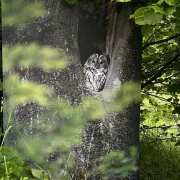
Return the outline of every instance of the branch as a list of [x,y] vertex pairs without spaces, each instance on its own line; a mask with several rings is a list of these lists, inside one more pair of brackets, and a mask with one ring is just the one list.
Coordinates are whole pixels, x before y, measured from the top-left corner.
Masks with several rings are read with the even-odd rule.
[[152,81],[156,80],[157,78],[164,74],[167,69],[171,64],[177,60],[179,60],[180,54],[180,53],[178,54],[171,59],[171,60],[166,63],[165,64],[157,73],[144,83],[142,84],[141,89],[145,88],[146,86],[152,83]]
[[[157,62],[162,62],[160,61],[164,60],[165,57],[167,57],[167,55],[174,55],[178,53],[179,53],[179,47],[175,49],[176,50],[166,52],[162,54],[161,55],[158,59],[154,60],[154,61],[151,65],[151,66],[147,71],[147,73],[149,73],[153,72],[163,66],[165,64],[161,64],[157,67],[153,69],[153,68]],[[142,70],[143,71],[146,69]]]
[[158,128],[165,130],[169,128],[174,128],[172,129],[176,128],[174,129],[179,129],[180,124],[174,125],[169,125],[167,126],[164,124],[160,126],[153,126],[143,125],[142,123],[142,128],[145,129],[160,129]]
[[[160,31],[163,27],[164,29],[164,26],[167,26],[165,23],[164,24],[160,24],[160,27],[157,29],[148,37],[146,42],[148,42],[152,37],[158,33],[160,33]],[[146,44],[146,43],[145,42],[145,44]]]
[[152,45],[157,44],[163,43],[170,40],[180,37],[180,34],[177,34],[168,38],[156,41],[145,44],[142,49],[143,49],[143,50]]
[[176,107],[180,107],[180,104],[172,102],[169,100],[165,98],[152,94],[151,93],[142,91],[142,93],[146,93],[144,94],[152,96],[162,101],[168,102],[168,103],[176,105]]
[[169,76],[166,78],[162,80],[158,81],[152,84],[154,84],[166,82],[169,80],[173,80],[170,78],[180,75],[180,72],[179,72],[174,74],[170,76]]
[[163,141],[171,140],[176,139],[174,140],[179,139],[179,136],[173,136],[175,137],[163,138],[159,138],[157,139],[162,141],[165,140]]

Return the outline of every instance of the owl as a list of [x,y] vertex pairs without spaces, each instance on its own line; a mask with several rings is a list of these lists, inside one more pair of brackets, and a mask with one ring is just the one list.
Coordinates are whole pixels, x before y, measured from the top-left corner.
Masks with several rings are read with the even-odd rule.
[[85,84],[88,89],[98,92],[103,90],[106,81],[108,70],[108,66],[109,66],[107,57],[104,55],[96,54],[92,54],[87,60],[85,64],[84,65],[84,70]]

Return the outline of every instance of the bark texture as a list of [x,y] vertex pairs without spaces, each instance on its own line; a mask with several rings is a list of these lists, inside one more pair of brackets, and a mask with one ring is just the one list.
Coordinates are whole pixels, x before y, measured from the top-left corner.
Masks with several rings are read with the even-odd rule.
[[[118,4],[113,3],[108,5],[108,14],[107,18],[108,20],[106,28],[106,54],[108,54],[110,58],[110,65],[107,79],[104,90],[100,94],[106,91],[112,91],[121,87],[122,84],[130,80],[138,82],[140,81],[140,73],[141,51],[141,43],[140,28],[135,25],[134,22],[129,19],[130,16],[133,12],[135,4],[126,4],[124,3]],[[105,118],[99,121],[95,122],[89,122],[85,129],[85,133],[83,139],[84,144],[79,148],[80,160],[79,166],[81,171],[95,171],[97,167],[101,161],[103,156],[112,151],[117,150],[126,152],[127,156],[129,152],[129,148],[133,145],[138,145],[139,139],[139,123],[140,115],[139,104],[131,104],[121,113],[112,113],[108,114]],[[139,174],[135,173],[130,175],[126,178],[122,178],[117,175],[113,175],[108,179],[112,180],[123,179],[136,180]],[[100,179],[100,175],[93,175],[88,179]],[[83,26],[88,26],[85,21]]]

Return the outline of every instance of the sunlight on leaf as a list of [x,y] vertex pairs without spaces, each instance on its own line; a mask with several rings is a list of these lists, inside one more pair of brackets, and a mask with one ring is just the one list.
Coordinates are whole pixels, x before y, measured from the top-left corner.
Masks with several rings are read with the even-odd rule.
[[42,105],[48,104],[47,103],[48,101],[46,96],[50,94],[51,93],[50,89],[44,87],[44,86],[37,84],[29,82],[20,82],[19,78],[15,75],[10,75],[4,82],[4,88],[9,98],[9,101],[13,104],[19,104],[27,102],[36,102]]
[[25,69],[31,67],[37,67],[42,68],[46,71],[51,71],[57,69],[63,69],[67,66],[68,62],[68,58],[63,51],[48,47],[42,47],[34,43],[27,45],[17,45],[14,47],[3,46],[3,68],[4,72],[6,72],[11,69],[15,67],[19,67]]
[[131,0],[116,0],[116,2],[131,2]]
[[165,2],[171,6],[177,5],[180,4],[180,0],[165,0]]
[[150,6],[142,7],[136,10],[134,14],[130,16],[130,18],[134,18],[136,23],[136,24],[143,25],[147,24],[152,25],[159,23],[162,19],[164,15],[168,15],[166,13],[161,7],[153,5],[154,6]]
[[121,174],[121,177],[126,177],[130,171],[131,172],[138,170],[134,162],[134,157],[137,156],[135,149],[135,147],[133,147],[133,154],[128,158],[125,157],[125,153],[123,152],[117,151],[113,151],[106,155],[103,160],[99,167],[99,170],[106,178],[110,176],[108,175],[115,174]]
[[23,2],[25,1],[21,0],[10,1],[10,4],[8,1],[4,0],[1,1],[2,11],[2,25],[3,27],[8,26],[16,26],[21,28],[27,26],[27,22],[34,20],[38,17],[44,16],[46,13],[43,3],[37,2],[32,2],[28,4],[27,4]]

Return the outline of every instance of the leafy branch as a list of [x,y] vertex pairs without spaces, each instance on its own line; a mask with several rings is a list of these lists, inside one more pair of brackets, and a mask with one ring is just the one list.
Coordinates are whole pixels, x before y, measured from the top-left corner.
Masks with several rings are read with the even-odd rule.
[[174,103],[176,102],[171,102],[171,100],[167,99],[157,95],[147,92],[141,91],[147,95],[152,96],[162,101],[168,102],[168,103],[176,105],[178,107],[180,107],[180,104]]
[[176,34],[176,35],[163,39],[156,41],[145,44],[142,49],[144,50],[148,47],[152,45],[163,43],[173,39],[179,38],[180,36],[180,34]]
[[166,82],[168,80],[172,80],[173,77],[176,77],[180,75],[180,72],[174,74],[170,76],[169,76],[166,78],[157,82],[158,83]]
[[159,58],[153,61],[153,62],[149,68],[145,68],[141,70],[144,71],[145,71],[149,74],[153,73],[154,75],[154,72],[163,66],[163,64],[158,65],[160,66],[155,67],[156,65],[157,64],[163,60],[164,62],[164,58],[168,56],[166,55],[172,55],[170,56],[177,54],[179,52],[179,48],[176,48],[176,49],[172,51],[168,51],[162,54],[161,54]]
[[178,54],[172,58],[172,59],[165,63],[165,65],[154,75],[148,80],[144,83],[142,83],[141,89],[143,89],[150,84],[152,84],[152,82],[164,74],[170,65],[177,60],[179,60],[180,54],[180,53]]
[[180,124],[172,125],[168,125],[168,126],[164,124],[159,126],[153,126],[151,127],[147,125],[141,124],[142,127],[140,128],[147,129],[161,129],[166,130],[170,128],[180,128]]

